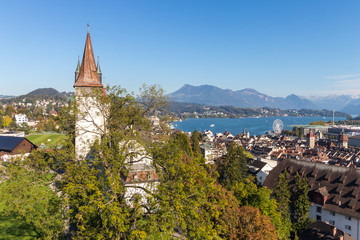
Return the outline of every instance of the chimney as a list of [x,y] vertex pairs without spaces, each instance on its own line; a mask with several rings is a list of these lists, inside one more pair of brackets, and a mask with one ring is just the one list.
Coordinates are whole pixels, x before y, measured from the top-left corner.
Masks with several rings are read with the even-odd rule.
[[339,240],[344,240],[344,236],[342,234],[339,236]]

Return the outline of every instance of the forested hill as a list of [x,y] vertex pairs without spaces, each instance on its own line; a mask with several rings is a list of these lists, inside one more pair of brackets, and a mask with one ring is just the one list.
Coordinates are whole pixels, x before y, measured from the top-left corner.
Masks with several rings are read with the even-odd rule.
[[53,97],[57,96],[60,97],[64,97],[66,96],[62,93],[53,88],[40,88],[33,91],[32,91],[25,95],[26,96],[44,96]]
[[37,100],[41,101],[48,100],[53,100],[57,102],[64,102],[62,103],[68,102],[73,95],[75,93],[71,92],[60,92],[57,90],[53,88],[40,88],[26,94],[18,96],[16,96],[0,99],[0,103],[5,104],[10,104],[12,105],[18,103],[32,103],[36,101]]
[[[168,110],[175,115],[180,118],[192,118],[196,117],[207,118],[230,118],[253,117],[261,117],[284,116],[315,116],[328,117],[333,115],[333,112],[328,110],[316,110],[306,109],[294,110],[296,109],[288,110],[282,110],[275,108],[262,107],[256,108],[242,108],[230,106],[209,106],[201,104],[192,103],[172,102],[169,107]],[[349,115],[345,113],[341,112],[335,112],[335,117],[348,117]]]

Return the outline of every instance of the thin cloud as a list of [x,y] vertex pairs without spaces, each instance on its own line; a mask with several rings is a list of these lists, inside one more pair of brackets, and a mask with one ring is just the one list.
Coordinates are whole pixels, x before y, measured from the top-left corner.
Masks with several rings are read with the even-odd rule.
[[323,95],[346,95],[359,96],[360,94],[360,74],[356,79],[354,75],[351,76],[354,76],[352,79],[342,79],[336,80],[335,78],[333,79],[327,79],[330,81],[321,89],[313,89],[309,91],[308,90],[308,94]]
[[342,87],[354,89],[352,88],[358,88],[359,90],[360,86],[360,78],[357,78],[353,79],[344,79],[336,81],[332,83],[332,86],[337,87]]
[[333,80],[340,79],[346,79],[360,77],[360,74],[352,74],[350,75],[344,75],[330,76],[326,76],[325,79],[335,79]]
[[360,94],[360,74],[346,74],[348,75],[327,76],[323,78],[327,80],[326,84],[324,84],[322,89],[313,89],[308,92],[309,93],[307,94],[312,93],[316,95],[346,95],[359,96]]

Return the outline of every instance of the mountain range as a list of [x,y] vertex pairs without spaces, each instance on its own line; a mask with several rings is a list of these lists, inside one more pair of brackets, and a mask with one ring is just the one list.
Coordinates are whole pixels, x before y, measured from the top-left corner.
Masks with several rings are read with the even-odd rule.
[[360,99],[347,95],[333,95],[322,97],[316,96],[306,97],[298,96],[294,94],[289,95],[285,98],[281,97],[273,97],[259,92],[254,89],[248,88],[235,91],[227,89],[221,89],[221,88],[209,85],[194,86],[186,84],[175,92],[168,94],[171,101],[178,102],[196,103],[201,104],[217,106],[231,106],[248,108],[251,107],[263,107],[278,108],[283,110],[292,109],[300,110],[301,109],[311,109],[320,110],[325,109],[345,112],[349,114],[360,115]]
[[[306,109],[323,110],[323,109],[339,111],[354,115],[360,115],[360,98],[348,95],[311,96],[307,97],[292,94],[285,97],[273,97],[259,92],[254,89],[248,88],[234,91],[229,89],[222,89],[218,87],[210,85],[193,86],[188,84],[186,84],[175,92],[168,94],[171,101],[175,102],[203,104],[210,106],[229,106],[247,108],[263,107],[278,108],[282,110],[297,109],[295,110]],[[35,97],[51,97],[64,98],[73,96],[73,92],[60,92],[52,88],[41,88],[21,96]],[[0,99],[6,100],[5,99],[13,98],[16,96],[10,96],[0,95]]]

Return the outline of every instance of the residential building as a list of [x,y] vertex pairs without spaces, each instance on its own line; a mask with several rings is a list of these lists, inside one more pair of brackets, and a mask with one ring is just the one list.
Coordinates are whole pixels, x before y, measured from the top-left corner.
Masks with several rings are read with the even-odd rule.
[[355,240],[351,236],[333,226],[329,225],[329,224],[322,221],[317,221],[312,223],[311,223],[307,226],[305,230],[299,234],[299,240],[317,240],[321,239],[328,240]]
[[255,176],[258,184],[261,185],[263,185],[265,180],[269,174],[269,173],[273,168],[266,162],[260,161],[262,160],[253,160],[249,162],[248,162],[247,166],[251,174]]
[[28,119],[26,115],[24,114],[16,114],[15,116],[15,120],[17,125],[22,125],[20,124],[26,123],[26,124],[28,123]]
[[360,169],[328,165],[322,163],[305,161],[289,159],[285,159],[278,164],[269,174],[263,185],[271,189],[275,187],[279,175],[286,170],[288,172],[290,187],[294,186],[294,179],[297,171],[302,178],[306,176],[308,180],[309,196],[311,203],[309,210],[309,217],[319,221],[324,221],[346,233],[355,239],[360,240]]
[[2,162],[6,162],[12,158],[21,157],[21,158],[30,154],[31,150],[35,149],[38,147],[37,146],[27,139],[23,137],[5,136],[0,136],[0,163]]

